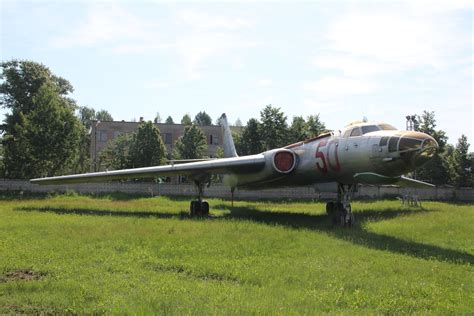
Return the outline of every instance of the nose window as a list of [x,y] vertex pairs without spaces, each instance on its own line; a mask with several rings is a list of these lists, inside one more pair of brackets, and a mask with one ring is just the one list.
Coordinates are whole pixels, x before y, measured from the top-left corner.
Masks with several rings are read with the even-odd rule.
[[399,137],[391,137],[389,141],[389,145],[388,148],[389,152],[393,152],[397,151],[397,146],[398,148],[397,144],[398,146]]
[[407,138],[402,138],[399,145],[400,151],[405,151],[410,150],[419,149],[422,141],[417,139]]

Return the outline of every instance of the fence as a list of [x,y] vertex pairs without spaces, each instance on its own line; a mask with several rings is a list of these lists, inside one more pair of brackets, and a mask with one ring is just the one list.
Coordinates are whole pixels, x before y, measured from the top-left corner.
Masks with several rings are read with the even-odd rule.
[[[196,195],[195,186],[190,184],[175,184],[143,182],[119,182],[76,184],[40,186],[24,180],[18,180],[0,179],[0,191],[17,191],[37,193],[58,192],[65,192],[70,190],[84,194],[99,194],[119,192],[130,194],[144,194],[152,196],[160,195],[169,196],[191,196]],[[392,187],[360,186],[355,194],[353,199],[374,199],[402,197],[408,195],[415,196],[421,200],[457,201],[462,202],[474,202],[474,188],[463,188],[441,187],[422,189],[411,189]],[[234,198],[243,200],[270,199],[306,199],[327,200],[335,198],[337,189],[336,184],[321,184],[302,187],[256,190],[249,190],[235,189]],[[209,186],[205,191],[205,196],[231,199],[231,193],[228,187],[218,184]]]

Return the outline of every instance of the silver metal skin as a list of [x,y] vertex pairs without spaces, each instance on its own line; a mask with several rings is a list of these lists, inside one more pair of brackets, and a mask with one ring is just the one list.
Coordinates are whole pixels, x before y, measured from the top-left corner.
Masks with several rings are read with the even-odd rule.
[[350,198],[356,184],[391,185],[422,187],[433,186],[427,183],[408,178],[403,176],[425,163],[434,156],[438,149],[438,143],[430,136],[421,132],[407,131],[400,131],[387,124],[380,122],[376,123],[362,122],[351,124],[339,133],[327,133],[312,139],[254,155],[238,157],[235,148],[225,114],[220,119],[223,130],[224,151],[226,158],[150,167],[32,179],[30,183],[43,184],[52,184],[98,182],[122,179],[148,178],[158,176],[185,175],[194,181],[198,188],[199,194],[198,201],[192,201],[190,209],[191,215],[198,215],[202,209],[210,208],[202,198],[204,185],[210,184],[211,174],[222,174],[224,183],[233,190],[237,187],[256,189],[272,187],[287,187],[329,182],[337,182],[339,186],[338,201],[333,205],[328,203],[328,213],[339,213],[338,221],[345,225],[352,225],[353,217],[350,205]]

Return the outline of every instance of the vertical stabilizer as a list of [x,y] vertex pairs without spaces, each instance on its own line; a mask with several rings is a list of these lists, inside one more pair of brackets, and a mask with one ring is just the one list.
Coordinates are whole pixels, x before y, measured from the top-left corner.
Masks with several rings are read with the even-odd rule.
[[236,157],[238,156],[236,151],[231,132],[230,128],[228,124],[226,114],[224,113],[219,119],[222,130],[223,137],[224,155],[225,158]]

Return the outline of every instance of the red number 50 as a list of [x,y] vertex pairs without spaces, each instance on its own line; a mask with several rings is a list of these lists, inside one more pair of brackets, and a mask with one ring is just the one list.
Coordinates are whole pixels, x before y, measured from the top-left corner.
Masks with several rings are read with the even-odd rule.
[[316,151],[315,157],[321,159],[322,164],[321,166],[318,160],[316,163],[317,168],[321,173],[326,174],[328,173],[328,170],[325,157],[323,152],[320,151],[320,147],[322,146],[326,146],[327,142],[326,140],[323,140],[319,142],[317,146]]

